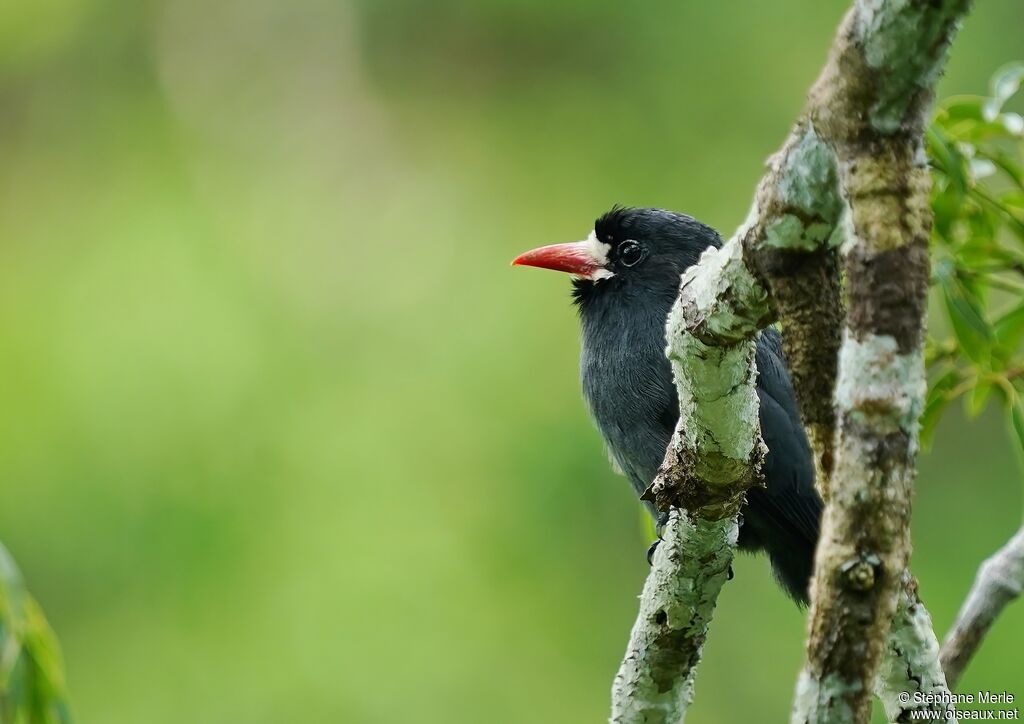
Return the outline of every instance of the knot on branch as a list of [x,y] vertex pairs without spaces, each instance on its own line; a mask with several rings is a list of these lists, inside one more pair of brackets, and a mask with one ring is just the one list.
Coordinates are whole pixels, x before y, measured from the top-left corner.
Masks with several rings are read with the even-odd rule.
[[[659,511],[666,512],[676,507],[691,515],[710,520],[721,520],[735,517],[745,502],[745,492],[753,486],[765,486],[762,468],[767,449],[759,439],[749,459],[737,460],[715,453],[706,453],[699,465],[691,451],[670,445],[665,458],[654,480],[640,498],[645,501],[652,502]],[[698,470],[708,471],[704,476],[696,474]]]
[[852,590],[859,591],[867,591],[873,588],[876,582],[876,570],[881,568],[882,562],[878,556],[873,554],[863,554],[846,561],[840,568],[840,572],[843,577],[846,586]]

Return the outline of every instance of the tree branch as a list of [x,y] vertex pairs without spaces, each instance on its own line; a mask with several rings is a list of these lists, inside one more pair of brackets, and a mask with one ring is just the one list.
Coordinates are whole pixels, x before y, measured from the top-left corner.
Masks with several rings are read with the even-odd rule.
[[1003,547],[983,562],[978,571],[973,585],[941,650],[942,668],[951,687],[955,685],[991,627],[1004,608],[1024,591],[1024,528],[1021,528]]
[[802,420],[814,454],[817,484],[824,497],[833,465],[835,414],[832,402],[843,316],[836,248],[838,237],[834,232],[843,209],[834,153],[805,119],[800,121],[779,152],[769,162],[769,171],[759,186],[755,208],[742,237],[746,261],[769,291],[773,310],[782,326],[783,345]]
[[847,208],[841,225],[849,300],[835,392],[838,426],[836,452],[816,559],[806,663],[797,684],[792,722],[868,722],[871,693],[896,609],[910,549],[909,530],[910,501],[917,448],[917,425],[925,389],[922,343],[928,272],[927,245],[930,231],[929,178],[920,138],[934,83],[944,63],[949,45],[968,4],[966,0],[884,2],[859,0],[844,20],[829,61],[810,95],[809,121],[835,151]]
[[680,722],[691,700],[696,667],[720,589],[727,579],[738,534],[738,526],[734,518],[696,523],[680,510],[674,510],[661,543],[655,551],[652,569],[642,593],[640,611],[632,632],[626,655],[613,684],[612,723],[648,722]]
[[[720,589],[726,579],[738,536],[737,516],[746,490],[760,480],[760,468],[766,451],[760,435],[753,338],[766,309],[764,292],[743,265],[739,245],[707,250],[700,263],[683,274],[680,295],[670,313],[667,326],[668,352],[675,378],[682,414],[658,476],[644,497],[658,501],[662,510],[672,509],[663,543],[656,552],[626,654],[612,685],[612,723],[680,722],[692,698],[694,673]],[[745,314],[738,314],[721,298],[746,300]]]
[[[955,708],[950,704],[938,703],[950,700],[946,679],[939,663],[939,647],[929,613],[918,596],[916,580],[907,571],[903,578],[903,583],[874,690],[885,710],[888,722],[930,721],[956,722]],[[930,695],[930,697],[913,697],[914,692]]]

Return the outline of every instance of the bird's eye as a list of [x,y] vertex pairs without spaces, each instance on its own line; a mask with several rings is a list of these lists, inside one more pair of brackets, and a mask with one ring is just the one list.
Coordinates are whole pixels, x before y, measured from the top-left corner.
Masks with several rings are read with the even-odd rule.
[[633,266],[639,262],[643,256],[643,249],[639,243],[633,240],[625,240],[619,247],[618,252],[619,260],[624,266],[629,267]]

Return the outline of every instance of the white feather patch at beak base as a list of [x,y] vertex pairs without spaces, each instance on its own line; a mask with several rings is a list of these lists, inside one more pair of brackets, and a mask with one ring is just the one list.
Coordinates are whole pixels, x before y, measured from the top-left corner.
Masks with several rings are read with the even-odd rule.
[[584,243],[588,245],[588,251],[599,267],[586,278],[593,280],[606,279],[614,276],[614,273],[608,268],[609,264],[608,255],[611,249],[611,245],[598,239],[595,232],[591,231]]

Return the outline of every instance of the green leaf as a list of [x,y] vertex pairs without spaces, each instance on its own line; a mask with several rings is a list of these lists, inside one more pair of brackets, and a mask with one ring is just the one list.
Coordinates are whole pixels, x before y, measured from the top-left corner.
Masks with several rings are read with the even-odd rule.
[[995,387],[991,380],[981,379],[972,387],[969,394],[965,396],[965,411],[970,419],[976,419],[984,410],[989,398]]
[[1024,400],[1019,395],[1010,407],[1010,413],[1009,426],[1012,437],[1016,441],[1018,453],[1020,453],[1024,460]]
[[968,237],[959,250],[960,261],[972,265],[979,265],[991,263],[993,249],[997,247],[995,239],[997,229],[999,225],[998,217],[993,214],[981,212],[971,214],[965,219]]
[[932,200],[932,207],[934,218],[934,234],[937,239],[948,246],[954,244],[953,228],[958,219],[962,205],[962,198],[949,183],[942,183],[946,179],[937,179],[936,190]]
[[961,348],[967,357],[976,364],[987,366],[991,355],[991,348],[994,336],[984,316],[980,302],[948,269],[939,269],[938,274],[941,285],[946,308],[954,333]]
[[993,329],[997,342],[1005,349],[1011,352],[1016,350],[1024,336],[1024,302],[1018,306],[1010,310],[998,318],[993,325]]
[[983,114],[986,120],[993,121],[997,117],[1006,101],[1017,93],[1024,78],[1024,63],[1014,62],[1004,66],[996,72],[991,81],[991,97],[984,103]]
[[944,128],[948,128],[960,122],[967,121],[983,122],[982,107],[987,98],[977,95],[955,95],[942,100],[936,112],[936,122],[940,123]]
[[920,420],[920,430],[919,437],[922,448],[926,450],[930,450],[938,423],[943,413],[952,400],[949,394],[963,379],[960,370],[954,368],[941,376],[933,383],[929,387],[927,394],[925,407]]
[[969,194],[983,206],[996,213],[1007,222],[1018,233],[1024,233],[1024,219],[1018,216],[1010,206],[1002,199],[993,195],[989,190],[980,185],[976,185],[970,189]]
[[1005,192],[999,196],[1000,203],[1009,213],[1024,219],[1024,183],[1020,189],[1012,189]]
[[979,155],[982,155],[993,163],[1008,176],[1019,189],[1024,190],[1024,163],[1015,156],[999,148],[987,148],[979,150]]
[[71,721],[66,694],[62,661],[58,642],[37,603],[26,591],[20,572],[6,549],[0,544],[0,721],[24,724],[66,724]]
[[993,104],[993,100],[978,96],[955,96],[944,101],[936,112],[933,123],[940,129],[948,143],[957,142],[969,143],[975,145],[997,139],[1011,139],[1021,137],[1021,118],[1016,114],[996,111],[991,117],[986,110],[986,104]]
[[920,420],[920,427],[919,438],[921,447],[926,451],[931,450],[938,424],[944,412],[951,402],[948,398],[938,398],[928,403],[925,407]]
[[927,128],[926,136],[928,152],[934,163],[947,177],[959,197],[966,195],[969,184],[966,159],[948,140],[943,132],[935,123]]
[[25,647],[34,665],[34,686],[35,690],[31,706],[39,722],[62,724],[70,721],[63,669],[63,661],[58,641],[35,599],[29,598],[26,607],[26,616]]

